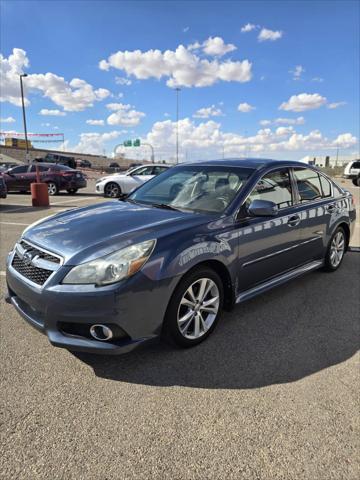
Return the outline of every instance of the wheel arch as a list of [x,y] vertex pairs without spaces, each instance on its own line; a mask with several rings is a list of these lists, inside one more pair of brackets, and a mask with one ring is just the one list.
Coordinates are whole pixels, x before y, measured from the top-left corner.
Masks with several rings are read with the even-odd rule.
[[180,277],[174,290],[174,293],[179,284],[183,279],[185,277],[200,267],[207,267],[215,271],[219,276],[222,281],[224,292],[224,309],[228,311],[231,310],[234,305],[235,301],[235,294],[230,273],[228,269],[225,264],[218,260],[210,259],[199,262],[194,265]]
[[346,237],[346,247],[345,251],[347,251],[349,246],[350,238],[350,228],[347,222],[342,222],[337,225],[337,228],[341,227],[344,229]]

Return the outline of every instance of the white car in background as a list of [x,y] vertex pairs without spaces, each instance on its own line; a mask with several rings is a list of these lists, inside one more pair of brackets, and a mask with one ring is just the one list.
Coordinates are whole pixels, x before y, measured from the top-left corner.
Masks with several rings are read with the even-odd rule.
[[354,185],[359,186],[360,186],[360,160],[354,160],[356,161],[349,162],[346,166],[344,170],[344,173],[343,177],[349,179],[351,179]]
[[171,167],[169,165],[159,164],[150,164],[152,165],[141,166],[131,169],[124,173],[116,173],[101,178],[96,181],[96,193],[104,194],[104,197],[117,198],[122,194],[127,194],[142,184]]

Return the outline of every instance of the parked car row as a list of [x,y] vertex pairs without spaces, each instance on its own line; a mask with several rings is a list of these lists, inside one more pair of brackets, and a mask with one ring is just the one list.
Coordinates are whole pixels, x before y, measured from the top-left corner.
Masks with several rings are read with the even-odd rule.
[[38,167],[40,175],[41,182],[47,183],[49,195],[56,195],[61,191],[66,191],[70,194],[75,194],[78,190],[87,186],[87,182],[83,173],[61,164],[52,164],[40,162],[36,162],[29,165],[20,165],[9,169],[2,173],[1,177],[6,185],[7,192],[28,192],[30,189],[30,184],[36,181],[36,167]]

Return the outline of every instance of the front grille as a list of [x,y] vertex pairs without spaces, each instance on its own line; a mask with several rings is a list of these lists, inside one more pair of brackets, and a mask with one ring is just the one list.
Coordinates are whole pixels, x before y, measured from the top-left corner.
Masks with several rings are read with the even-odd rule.
[[36,267],[32,264],[28,265],[19,257],[17,253],[15,253],[12,262],[12,267],[20,274],[31,281],[39,285],[43,285],[49,277],[53,272],[53,271],[48,270]]
[[38,256],[43,259],[51,262],[54,263],[60,264],[60,258],[50,254],[33,246],[22,240],[20,243],[21,247],[28,251],[31,251],[32,254]]

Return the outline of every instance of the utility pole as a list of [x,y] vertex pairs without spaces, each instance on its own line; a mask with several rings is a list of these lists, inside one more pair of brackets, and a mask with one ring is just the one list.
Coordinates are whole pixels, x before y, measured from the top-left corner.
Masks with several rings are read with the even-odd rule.
[[176,94],[176,164],[180,163],[179,162],[179,92],[182,90],[178,87],[175,88]]
[[27,129],[26,123],[25,106],[24,100],[23,83],[22,78],[28,76],[25,72],[24,74],[20,74],[20,86],[21,90],[22,108],[23,116],[24,132],[25,136],[26,152],[26,160],[29,164],[29,153],[28,148]]

